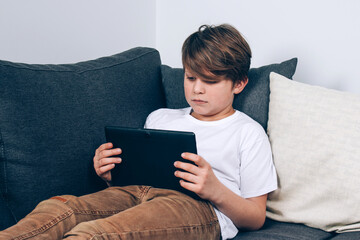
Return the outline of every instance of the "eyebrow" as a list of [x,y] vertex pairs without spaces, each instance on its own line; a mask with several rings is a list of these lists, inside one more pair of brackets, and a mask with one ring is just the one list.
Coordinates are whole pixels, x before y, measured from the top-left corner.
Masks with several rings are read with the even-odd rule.
[[187,72],[185,72],[185,75],[188,77],[192,77],[199,78],[203,81],[208,82],[219,82],[225,80],[227,80],[220,77],[214,77],[214,78],[203,76],[205,77],[199,77],[198,75]]
[[[184,73],[187,75],[193,76],[197,78],[200,78],[205,81],[217,81],[228,80],[223,76],[217,76],[213,74],[212,75],[212,76],[209,74],[198,73],[200,74],[194,74],[192,71],[185,67],[183,67],[184,69]],[[208,71],[206,71],[210,73],[212,72]]]

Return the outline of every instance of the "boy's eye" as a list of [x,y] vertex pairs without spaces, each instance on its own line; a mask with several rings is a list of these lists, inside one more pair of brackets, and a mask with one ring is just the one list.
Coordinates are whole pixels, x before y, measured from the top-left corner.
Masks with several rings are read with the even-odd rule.
[[207,84],[214,84],[218,83],[218,81],[203,81]]
[[187,76],[187,79],[191,81],[195,80],[195,77]]

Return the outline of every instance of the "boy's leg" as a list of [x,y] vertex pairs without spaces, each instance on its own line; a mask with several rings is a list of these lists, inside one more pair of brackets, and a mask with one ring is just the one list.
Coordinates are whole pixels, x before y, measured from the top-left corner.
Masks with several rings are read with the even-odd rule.
[[81,223],[65,235],[65,240],[96,239],[128,239],[135,240],[140,239],[142,240],[163,239],[181,240],[186,239],[203,240],[220,239],[220,229],[216,215],[211,204],[207,202],[195,200],[181,193],[175,191],[146,187],[147,193],[145,191],[140,204],[107,218]]
[[64,234],[81,222],[85,221],[89,221],[110,216],[137,204],[139,197],[142,193],[142,188],[134,186],[123,188],[108,188],[102,191],[84,196],[78,197],[67,195],[54,197],[42,202],[29,214],[15,225],[5,230],[0,232],[0,239],[4,240],[13,239],[62,239]]

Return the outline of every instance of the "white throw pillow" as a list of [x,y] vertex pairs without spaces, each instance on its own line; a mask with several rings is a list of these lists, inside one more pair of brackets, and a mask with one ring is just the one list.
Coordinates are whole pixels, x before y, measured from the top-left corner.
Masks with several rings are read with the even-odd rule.
[[277,170],[279,182],[279,189],[270,194],[267,206],[267,216],[273,219],[281,221],[300,223],[327,231],[343,232],[348,231],[360,231],[360,96],[352,94],[292,81],[276,73],[270,73],[270,101],[269,110],[268,133],[272,147],[275,165]]

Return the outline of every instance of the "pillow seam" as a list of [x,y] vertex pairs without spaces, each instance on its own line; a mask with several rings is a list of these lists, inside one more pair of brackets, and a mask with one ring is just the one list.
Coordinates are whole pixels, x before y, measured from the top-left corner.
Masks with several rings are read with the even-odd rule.
[[[87,69],[79,71],[73,70],[63,70],[43,69],[35,69],[27,67],[13,66],[9,64],[3,63],[5,64],[1,63],[0,65],[3,66],[19,69],[36,71],[40,72],[42,71],[61,72],[72,72],[76,73],[81,74],[86,72],[99,70],[109,68],[127,63],[133,61],[137,60],[139,58],[149,54],[153,54],[154,52],[158,52],[158,51],[154,49],[154,50],[147,52],[125,61],[119,62],[121,63],[116,63],[102,67],[100,67],[92,69]],[[59,66],[63,65],[64,67],[68,64],[54,64],[51,66]],[[29,65],[42,65],[40,64],[26,64]],[[73,65],[78,63],[71,63],[68,65]],[[84,61],[86,62],[77,62],[80,63],[84,63],[89,61]],[[91,61],[95,61],[98,59],[93,59],[95,60],[89,60]],[[109,58],[112,56],[108,56]],[[48,64],[44,64],[44,66],[46,65]],[[106,58],[108,57],[103,57]],[[52,65],[47,65],[50,66]]]

